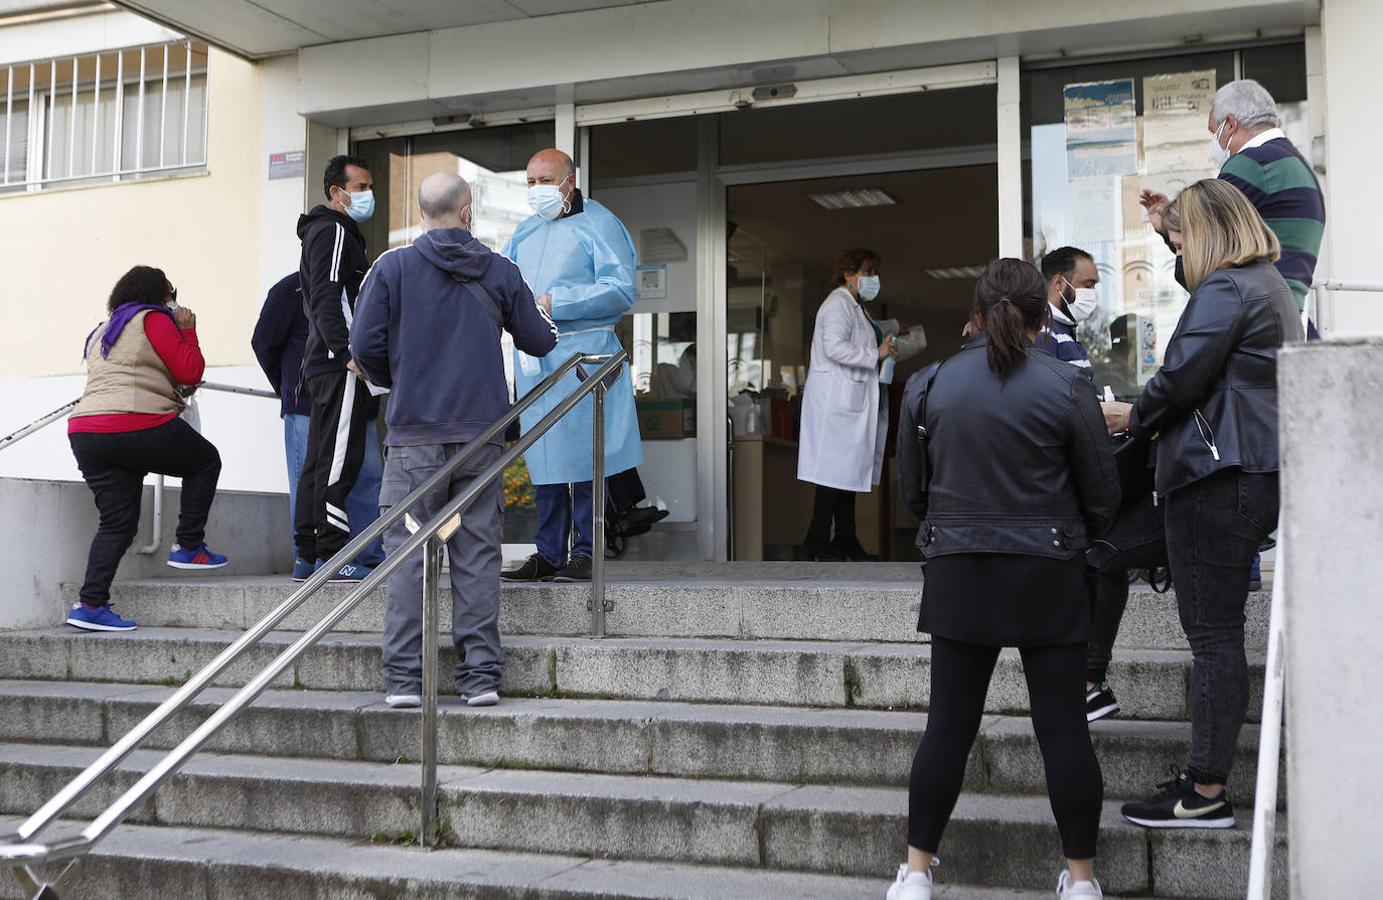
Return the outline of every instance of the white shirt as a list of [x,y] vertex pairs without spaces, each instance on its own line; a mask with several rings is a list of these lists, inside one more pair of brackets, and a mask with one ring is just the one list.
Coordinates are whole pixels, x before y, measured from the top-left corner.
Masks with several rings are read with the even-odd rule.
[[1239,152],[1248,149],[1258,147],[1272,140],[1279,138],[1286,138],[1285,132],[1280,127],[1273,127],[1254,136],[1241,147]]

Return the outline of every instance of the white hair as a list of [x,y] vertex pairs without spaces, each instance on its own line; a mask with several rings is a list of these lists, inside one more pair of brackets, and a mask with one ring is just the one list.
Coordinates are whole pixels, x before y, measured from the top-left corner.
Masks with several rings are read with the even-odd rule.
[[1267,126],[1276,128],[1280,123],[1275,102],[1271,94],[1259,83],[1252,79],[1241,79],[1230,82],[1219,89],[1213,97],[1211,108],[1212,119],[1218,125],[1223,123],[1228,116],[1233,116],[1241,127]]

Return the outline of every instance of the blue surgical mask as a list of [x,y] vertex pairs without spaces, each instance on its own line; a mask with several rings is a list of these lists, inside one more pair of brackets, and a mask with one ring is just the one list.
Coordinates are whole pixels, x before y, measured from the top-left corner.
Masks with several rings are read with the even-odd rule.
[[860,298],[865,301],[871,301],[879,294],[881,287],[880,278],[876,275],[862,275],[859,279],[857,288]]
[[553,221],[560,217],[566,208],[566,202],[560,191],[560,186],[567,179],[557,185],[539,184],[531,186],[528,190],[528,203],[535,213],[540,217],[548,221]]
[[372,217],[375,206],[375,201],[372,189],[352,193],[346,192],[350,198],[350,202],[345,211],[348,216],[358,223],[366,221]]

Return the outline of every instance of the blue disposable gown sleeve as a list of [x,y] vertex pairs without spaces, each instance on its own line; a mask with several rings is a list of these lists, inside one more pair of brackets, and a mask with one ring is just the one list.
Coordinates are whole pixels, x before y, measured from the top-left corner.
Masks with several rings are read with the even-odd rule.
[[574,284],[556,283],[549,288],[553,303],[552,317],[558,321],[595,320],[619,317],[633,308],[637,299],[635,283],[635,253],[631,238],[621,223],[612,216],[598,219],[593,216],[583,223],[585,233],[590,241],[594,272],[594,281]]

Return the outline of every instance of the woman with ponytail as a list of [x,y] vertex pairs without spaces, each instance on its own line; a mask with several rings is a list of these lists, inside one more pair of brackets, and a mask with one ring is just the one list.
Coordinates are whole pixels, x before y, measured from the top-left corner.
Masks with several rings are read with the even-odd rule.
[[1119,482],[1101,410],[1084,372],[1032,345],[1049,309],[1045,282],[1036,267],[1016,259],[999,259],[988,267],[976,285],[971,338],[958,354],[911,377],[903,399],[897,456],[904,499],[921,523],[917,542],[927,563],[918,630],[931,634],[930,696],[927,727],[913,762],[909,798],[908,859],[888,893],[889,900],[929,900],[941,836],[959,795],[969,753],[982,718],[987,690],[1001,647],[1019,648],[1031,700],[1032,723],[1044,758],[1049,794],[1068,866],[1058,879],[1058,897],[1102,897],[1093,869],[1103,789],[1101,772],[1089,740],[1083,689],[1090,614],[1083,556],[1092,538],[1107,528],[1119,504]]

